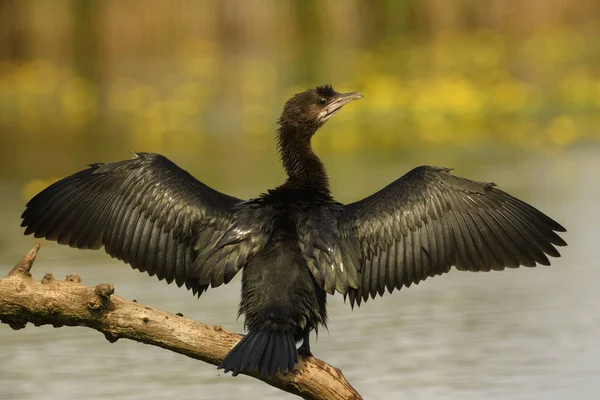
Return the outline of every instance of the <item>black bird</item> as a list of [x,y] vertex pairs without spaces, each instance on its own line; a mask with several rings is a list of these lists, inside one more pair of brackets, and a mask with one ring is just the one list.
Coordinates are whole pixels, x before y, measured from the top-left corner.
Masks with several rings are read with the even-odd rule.
[[332,198],[324,166],[311,147],[311,138],[319,128],[346,104],[363,96],[359,93],[338,93],[328,84],[295,95],[287,101],[279,120],[278,147],[288,178],[283,184],[254,199],[244,201],[221,193],[205,185],[160,154],[138,153],[133,159],[107,164],[95,164],[55,183],[34,197],[22,215],[25,233],[82,249],[98,249],[104,246],[107,253],[141,271],[192,290],[198,297],[206,290],[228,282],[243,268],[240,313],[244,315],[248,333],[227,355],[219,367],[234,373],[257,371],[262,376],[293,370],[299,354],[310,355],[309,333],[326,323],[326,295],[336,292],[348,297],[352,307],[371,298],[447,272],[454,266],[459,270],[484,271],[549,264],[547,256],[560,257],[555,247],[567,245],[554,231],[565,232],[563,227],[533,207],[496,188],[493,184],[472,181],[452,175],[449,169],[429,166],[418,167],[376,193],[358,202],[342,205]]

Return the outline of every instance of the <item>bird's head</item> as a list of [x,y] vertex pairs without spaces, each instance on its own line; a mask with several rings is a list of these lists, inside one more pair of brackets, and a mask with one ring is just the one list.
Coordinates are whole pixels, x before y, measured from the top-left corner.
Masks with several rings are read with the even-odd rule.
[[331,85],[324,85],[296,94],[286,102],[281,116],[279,122],[282,128],[291,127],[299,134],[303,135],[306,139],[310,139],[315,132],[319,128],[346,104],[354,100],[360,99],[364,96],[359,92],[343,93],[339,93],[334,90]]

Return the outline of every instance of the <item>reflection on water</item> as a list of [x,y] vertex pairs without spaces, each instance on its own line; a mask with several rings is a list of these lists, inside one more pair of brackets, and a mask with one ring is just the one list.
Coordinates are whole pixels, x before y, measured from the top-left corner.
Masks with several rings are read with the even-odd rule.
[[[528,159],[514,163],[485,160],[457,173],[481,180],[491,180],[549,213],[570,230],[565,236],[570,245],[552,268],[524,269],[485,274],[453,273],[375,300],[352,312],[339,296],[330,299],[330,324],[314,344],[314,354],[342,369],[348,379],[365,398],[522,399],[596,399],[600,394],[600,310],[600,293],[595,286],[600,277],[600,263],[592,258],[592,249],[599,244],[597,199],[600,194],[596,173],[600,168],[598,149],[568,151],[559,157]],[[16,331],[0,325],[0,399],[125,398],[163,399],[172,396],[179,399],[293,398],[251,378],[224,376],[212,366],[166,351],[126,340],[110,345],[101,334],[86,328],[34,328]],[[45,242],[33,272],[36,279],[50,271],[58,278],[73,273],[81,274],[84,284],[115,283],[117,294],[156,307],[240,332],[242,323],[235,321],[239,292],[239,279],[217,290],[210,290],[198,301],[188,293],[136,272],[100,252],[77,251]],[[411,165],[374,158],[369,162],[353,163],[342,158],[327,160],[332,167],[332,180],[340,201],[371,193],[408,169]],[[22,208],[20,183],[1,183],[3,206],[0,210],[0,273],[4,274],[30,247],[33,239],[22,237],[17,218]],[[256,182],[274,184],[273,177],[257,177],[252,187],[225,183],[220,190],[252,195]]]

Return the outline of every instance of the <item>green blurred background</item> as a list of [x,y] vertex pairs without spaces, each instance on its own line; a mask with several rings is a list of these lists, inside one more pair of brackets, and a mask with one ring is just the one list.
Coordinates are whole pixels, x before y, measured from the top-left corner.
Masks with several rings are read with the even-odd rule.
[[[46,177],[51,171],[68,172],[92,161],[108,161],[123,157],[125,151],[192,152],[207,159],[217,154],[230,162],[251,158],[260,164],[267,156],[266,172],[274,165],[272,133],[282,103],[290,94],[321,83],[331,83],[339,90],[360,90],[366,99],[335,117],[335,134],[317,136],[314,143],[320,154],[395,154],[441,148],[449,154],[455,150],[481,152],[493,149],[511,154],[512,148],[554,155],[571,146],[599,140],[600,80],[600,3],[590,0],[571,2],[552,0],[479,0],[287,1],[139,1],[5,0],[0,3],[0,179]],[[50,168],[38,168],[41,161]]]
[[[377,300],[351,312],[338,295],[329,299],[330,328],[312,346],[316,355],[338,367],[365,398],[524,399],[600,399],[600,291],[600,266],[595,253],[599,243],[600,99],[600,3],[596,0],[339,0],[317,1],[0,0],[0,274],[4,273],[31,248],[34,238],[23,236],[19,217],[27,200],[43,187],[94,162],[110,162],[130,157],[130,151],[161,152],[213,188],[241,198],[250,198],[285,180],[274,145],[275,124],[284,101],[295,92],[329,82],[339,91],[361,91],[365,98],[344,108],[314,137],[314,144],[330,172],[333,194],[342,202],[357,200],[383,187],[416,165],[427,164],[455,167],[457,175],[498,183],[501,188],[537,206],[570,229],[564,236],[569,245],[550,268],[523,269],[487,274],[452,273]],[[0,399],[138,399],[285,398],[282,392],[249,378],[216,378],[216,369],[172,353],[131,342],[107,343],[91,329],[32,328],[17,332],[0,325]],[[230,284],[207,292],[199,301],[185,291],[129,269],[101,252],[82,252],[44,241],[33,276],[80,274],[85,284],[113,282],[119,295],[241,333],[243,326],[235,319],[239,295],[239,276]]]

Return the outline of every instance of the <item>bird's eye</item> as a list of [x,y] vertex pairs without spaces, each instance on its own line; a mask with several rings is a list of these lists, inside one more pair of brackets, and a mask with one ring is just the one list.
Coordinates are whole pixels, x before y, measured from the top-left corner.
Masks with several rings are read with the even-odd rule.
[[320,98],[319,100],[319,104],[323,105],[327,103],[327,100],[324,98]]

